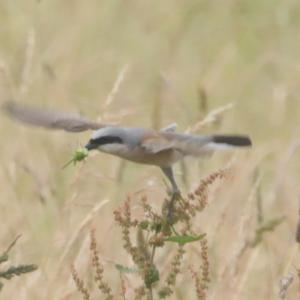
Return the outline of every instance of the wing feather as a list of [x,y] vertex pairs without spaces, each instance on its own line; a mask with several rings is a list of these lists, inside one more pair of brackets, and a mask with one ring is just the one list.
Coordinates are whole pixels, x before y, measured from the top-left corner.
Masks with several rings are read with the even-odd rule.
[[169,140],[166,138],[159,134],[152,134],[150,135],[145,137],[142,141],[140,145],[143,149],[149,153],[154,154],[158,153],[162,151],[173,149],[174,145],[173,141]]
[[64,130],[70,132],[80,132],[88,130],[94,130],[102,128],[107,126],[107,125],[96,122],[91,121],[85,118],[78,115],[60,112],[22,104],[13,101],[9,101],[2,104],[2,109],[13,119],[21,122],[27,124],[40,127],[56,130]]

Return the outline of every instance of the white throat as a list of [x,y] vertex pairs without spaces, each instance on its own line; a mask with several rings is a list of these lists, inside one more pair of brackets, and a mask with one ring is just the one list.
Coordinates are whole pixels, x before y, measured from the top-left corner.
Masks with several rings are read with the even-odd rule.
[[120,155],[125,154],[128,152],[128,149],[126,145],[117,143],[111,143],[113,144],[108,144],[102,145],[97,148],[99,151],[116,155]]

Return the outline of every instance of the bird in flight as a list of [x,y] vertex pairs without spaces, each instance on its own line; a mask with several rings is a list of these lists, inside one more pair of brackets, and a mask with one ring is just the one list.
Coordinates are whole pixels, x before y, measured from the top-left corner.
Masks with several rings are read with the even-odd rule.
[[8,101],[2,105],[2,109],[13,119],[30,125],[42,127],[55,130],[64,130],[68,132],[80,132],[90,130],[94,131],[90,139],[85,147],[88,151],[96,150],[117,156],[130,161],[138,163],[158,166],[169,180],[172,188],[171,206],[180,193],[179,189],[174,177],[172,165],[186,156],[201,156],[212,153],[216,150],[227,149],[237,147],[247,147],[252,145],[250,138],[246,135],[204,135],[180,133],[175,132],[176,125],[174,124],[160,130],[155,130],[136,127],[124,127],[100,123],[92,121],[80,116],[23,104],[12,101]]

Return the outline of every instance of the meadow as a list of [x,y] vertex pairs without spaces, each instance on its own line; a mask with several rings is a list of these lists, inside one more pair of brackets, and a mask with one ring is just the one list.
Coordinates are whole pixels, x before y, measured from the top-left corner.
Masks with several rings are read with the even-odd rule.
[[[211,300],[234,299],[298,299],[300,295],[300,258],[296,236],[299,219],[300,177],[299,149],[300,145],[300,63],[300,3],[296,0],[277,1],[263,0],[199,0],[129,1],[113,0],[62,1],[32,0],[19,1],[1,0],[0,5],[0,103],[9,99],[81,114],[89,118],[105,122],[159,129],[175,121],[180,132],[249,134],[253,142],[252,149],[221,152],[204,159],[188,158],[174,168],[184,199],[212,174],[229,170],[230,176],[207,185],[205,209],[191,220],[195,233],[206,233],[205,241],[187,243],[172,292],[167,299],[207,299]],[[0,158],[0,255],[19,237],[9,252],[9,260],[0,264],[0,274],[12,265],[33,264],[38,266],[37,270],[8,280],[0,278],[2,285],[0,299],[39,300],[89,299],[81,293],[72,276],[71,265],[88,291],[90,299],[106,299],[93,278],[94,271],[91,257],[98,256],[104,270],[103,277],[117,299],[136,299],[135,289],[143,284],[132,259],[124,247],[124,239],[114,211],[125,212],[129,198],[132,218],[142,219],[145,213],[140,199],[146,199],[152,210],[160,214],[166,196],[166,181],[158,168],[133,164],[102,153],[93,153],[84,162],[62,169],[76,148],[85,145],[90,136],[90,132],[76,134],[25,127],[0,114],[1,153]],[[155,260],[161,278],[153,287],[153,299],[159,299],[157,291],[170,270],[178,247],[175,243],[166,243],[156,250]],[[96,254],[90,251],[91,230],[97,249]],[[205,287],[201,285],[203,269],[209,272]],[[132,240],[139,234],[133,227]],[[203,257],[204,251],[207,255],[206,266]],[[149,295],[138,299],[152,299]]]

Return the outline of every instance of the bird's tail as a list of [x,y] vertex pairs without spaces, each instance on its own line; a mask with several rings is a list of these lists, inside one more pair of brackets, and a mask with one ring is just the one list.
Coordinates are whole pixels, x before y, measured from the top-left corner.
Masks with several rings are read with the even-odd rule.
[[213,135],[209,137],[210,141],[202,145],[201,147],[197,148],[192,147],[193,149],[192,153],[189,154],[193,155],[198,155],[211,154],[215,151],[222,150],[229,150],[238,147],[248,147],[252,145],[251,139],[247,136],[241,135]]
[[222,145],[230,147],[244,147],[251,146],[252,144],[251,140],[248,136],[240,135],[213,135],[212,138],[212,143],[214,143],[218,148],[218,145]]
[[203,136],[205,135],[183,134],[171,133],[168,135],[172,135],[172,139],[174,143],[175,148],[179,149],[183,154],[188,155],[194,155],[196,156],[206,154],[210,154],[217,150],[223,150],[230,149],[236,147],[248,147],[252,145],[251,139],[245,135],[211,135]]

